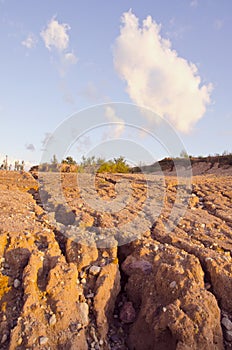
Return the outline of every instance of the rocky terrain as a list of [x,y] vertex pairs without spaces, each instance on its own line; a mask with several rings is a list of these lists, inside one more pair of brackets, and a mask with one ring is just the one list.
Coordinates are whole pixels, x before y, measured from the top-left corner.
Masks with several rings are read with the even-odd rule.
[[[141,174],[117,175],[99,174],[94,181],[100,199],[108,201],[117,198],[117,186],[123,178],[131,182],[132,190],[126,206],[114,214],[107,212],[99,213],[88,204],[77,185],[76,173],[61,174],[62,191],[69,208],[58,202],[51,201],[51,189],[56,193],[57,189],[53,188],[52,177],[45,185],[42,180],[38,181],[29,173],[0,171],[0,349],[20,350],[27,349],[67,349],[142,350],[232,349],[232,266],[231,262],[232,242],[232,175],[209,174],[193,177],[185,212],[180,218],[171,232],[167,229],[170,213],[177,197],[178,181],[174,176],[166,176],[163,182],[151,174],[147,183]],[[152,189],[152,197],[161,209],[152,225],[144,224],[144,230],[134,237],[128,237],[126,232],[121,234],[126,243],[118,246],[118,236],[104,237],[90,241],[84,236],[77,238],[71,228],[76,222],[83,232],[96,232],[90,228],[119,227],[134,220],[145,205],[148,188]],[[91,190],[87,185],[87,198]]]

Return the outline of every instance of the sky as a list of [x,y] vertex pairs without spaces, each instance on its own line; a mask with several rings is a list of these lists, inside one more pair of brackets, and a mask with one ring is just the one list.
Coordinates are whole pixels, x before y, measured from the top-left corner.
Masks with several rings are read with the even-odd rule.
[[[125,112],[129,104],[145,107],[168,122],[175,131],[188,153],[194,156],[221,153],[225,151],[232,152],[232,110],[231,106],[232,94],[231,84],[232,78],[231,64],[232,60],[232,2],[228,0],[163,0],[73,1],[62,1],[0,0],[0,119],[1,123],[0,152],[0,164],[6,155],[13,164],[15,159],[24,160],[28,166],[39,163],[46,147],[46,143],[60,125],[72,115],[79,114],[77,119],[81,124],[88,115],[82,111],[102,103],[106,122],[116,123],[113,129],[109,125],[99,130],[88,131],[68,151],[78,160],[82,155],[91,153],[98,146],[102,143],[107,145],[107,157],[118,155],[126,148],[124,142],[122,147],[115,146],[115,139],[128,138],[134,131],[126,126],[122,109],[119,115],[113,103],[126,103]],[[167,155],[158,146],[152,145],[147,135],[140,137],[134,133],[133,142],[141,139],[143,144],[159,158]],[[147,129],[154,121],[150,114],[143,111],[144,125]],[[108,140],[113,139],[112,152],[109,152]],[[138,157],[143,155],[136,151]]]

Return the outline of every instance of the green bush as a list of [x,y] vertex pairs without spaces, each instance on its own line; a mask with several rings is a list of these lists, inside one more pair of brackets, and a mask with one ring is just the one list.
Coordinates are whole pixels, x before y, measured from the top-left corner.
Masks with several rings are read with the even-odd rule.
[[101,164],[97,171],[99,173],[128,173],[130,172],[130,168],[128,164],[126,162],[124,158],[125,157],[120,156],[119,158],[114,158],[114,161],[110,160]]

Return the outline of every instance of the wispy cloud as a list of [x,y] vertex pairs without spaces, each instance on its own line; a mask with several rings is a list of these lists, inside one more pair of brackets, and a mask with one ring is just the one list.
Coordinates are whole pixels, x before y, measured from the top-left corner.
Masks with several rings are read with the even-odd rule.
[[61,76],[65,76],[67,71],[70,66],[76,64],[78,60],[76,56],[73,52],[68,51],[69,49],[69,43],[70,39],[68,33],[71,29],[70,25],[65,23],[59,23],[57,19],[54,16],[48,23],[46,27],[42,30],[40,34],[44,42],[45,46],[51,54],[59,55],[55,58],[58,59],[58,69]]
[[32,144],[26,144],[25,147],[28,151],[34,152],[35,150],[35,146]]
[[36,36],[32,33],[28,34],[28,35],[25,40],[24,40],[20,43],[28,49],[31,49],[35,47],[36,47],[37,41],[37,40]]
[[123,14],[120,34],[116,40],[113,51],[115,68],[119,75],[126,83],[126,90],[133,102],[139,105],[148,107],[162,117],[169,119],[176,128],[183,132],[188,132],[198,120],[202,118],[210,101],[210,96],[213,84],[203,85],[196,65],[179,56],[177,52],[172,48],[170,40],[163,38],[160,33],[161,27],[149,15],[143,22],[141,28],[139,25],[139,19],[130,11]]

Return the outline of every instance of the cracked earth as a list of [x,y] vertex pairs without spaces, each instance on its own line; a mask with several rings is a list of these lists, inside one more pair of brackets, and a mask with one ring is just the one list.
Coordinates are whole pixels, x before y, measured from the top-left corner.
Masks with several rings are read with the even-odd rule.
[[[47,182],[35,180],[30,173],[6,172],[1,170],[0,175],[0,349],[20,350],[27,349],[68,349],[141,350],[232,349],[232,267],[231,263],[232,243],[232,175],[220,176],[212,174],[193,177],[191,186],[183,198],[185,208],[171,232],[167,229],[170,219],[170,213],[177,198],[178,182],[176,178],[166,176],[164,181],[156,175],[149,175],[149,182],[145,181],[142,175],[98,175],[95,180],[98,196],[103,203],[117,200],[122,179],[131,183],[131,191],[125,190],[122,197],[123,206],[115,211],[99,210],[87,200],[93,193],[87,178],[86,193],[81,192],[76,179],[77,175],[70,173],[61,175],[62,192],[68,207],[64,206],[58,194],[55,200],[51,196],[58,191],[51,176]],[[139,217],[140,224],[124,231],[127,224],[135,221]],[[114,234],[107,235],[108,230],[98,231],[105,228],[113,230]],[[151,188],[150,202],[146,205],[146,199]]]

